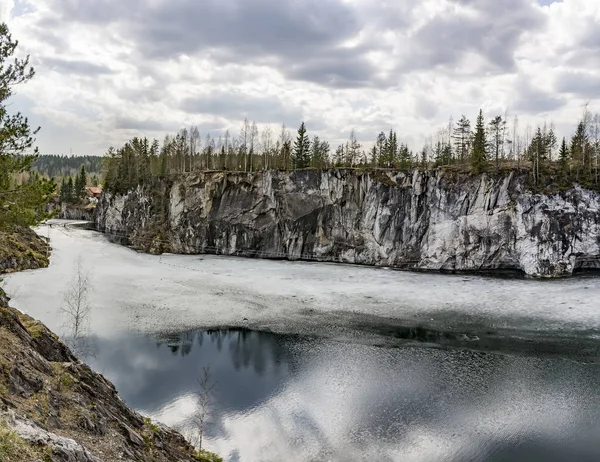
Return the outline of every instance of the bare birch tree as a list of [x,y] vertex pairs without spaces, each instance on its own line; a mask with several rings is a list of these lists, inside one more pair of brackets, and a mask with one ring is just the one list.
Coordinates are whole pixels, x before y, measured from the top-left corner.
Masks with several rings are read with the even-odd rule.
[[200,148],[201,142],[201,136],[199,130],[197,126],[193,126],[190,130],[189,142],[190,160],[190,171],[195,171],[195,158]]
[[247,118],[245,118],[240,132],[240,142],[243,156],[244,160],[244,171],[248,171],[248,139],[250,135],[250,124]]
[[80,355],[89,353],[89,345],[86,344],[86,339],[89,334],[89,324],[92,307],[89,300],[91,289],[90,278],[89,274],[84,268],[80,257],[77,262],[76,272],[71,280],[67,289],[63,296],[64,303],[61,308],[61,313],[64,318],[64,323],[63,327],[68,344],[76,355]]
[[263,167],[268,170],[271,166],[269,159],[272,153],[273,144],[272,137],[272,133],[271,128],[268,126],[263,129],[261,136],[261,141],[263,153]]
[[198,449],[202,450],[204,436],[208,422],[212,414],[214,403],[214,390],[217,384],[212,378],[210,368],[210,366],[205,366],[197,380],[198,388],[196,398],[196,404],[197,408],[194,417],[194,422],[196,433],[195,438],[195,442]]

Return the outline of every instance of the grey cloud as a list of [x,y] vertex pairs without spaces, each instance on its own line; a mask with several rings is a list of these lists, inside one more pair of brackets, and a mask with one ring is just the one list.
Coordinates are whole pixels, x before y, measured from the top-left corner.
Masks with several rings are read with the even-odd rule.
[[564,45],[558,49],[562,57],[566,58],[565,64],[572,68],[581,69],[597,69],[600,65],[600,30],[598,26],[598,22],[593,18],[582,17],[579,27],[578,33],[574,35],[575,39],[575,43],[569,46]]
[[53,10],[58,13],[63,21],[74,21],[97,24],[105,24],[116,21],[122,18],[134,19],[147,7],[142,0],[129,0],[125,1],[109,0],[96,0],[92,1],[72,0],[54,0],[53,5]]
[[[326,120],[320,117],[306,117],[302,119],[305,123],[307,130],[312,137],[315,133],[313,132],[323,132],[329,128]],[[294,127],[290,127],[293,129]]]
[[302,120],[302,113],[298,108],[286,106],[279,98],[271,96],[260,97],[234,92],[225,92],[221,91],[187,98],[181,102],[180,108],[188,113],[211,114],[220,116],[235,120],[241,120],[247,118],[258,123],[284,123],[290,126],[296,126]]
[[480,69],[474,65],[470,73],[479,73],[485,70],[500,73],[512,72],[515,68],[514,51],[518,45],[521,34],[525,31],[531,31],[544,25],[544,18],[541,12],[529,3],[518,0],[507,0],[500,2],[490,2],[486,0],[453,0],[452,3],[471,8],[469,16],[460,13],[442,12],[418,29],[411,38],[411,50],[400,67],[407,70],[429,68],[437,66],[453,69],[472,53],[481,56],[486,62],[486,69]]
[[[519,0],[492,2],[485,0],[449,0],[474,11],[468,17],[449,10],[439,14],[406,39],[405,54],[396,65],[396,71],[390,76],[382,76],[376,63],[369,61],[368,53],[373,50],[384,50],[382,35],[389,31],[402,34],[411,23],[416,8],[409,2],[382,2],[377,8],[372,5],[353,7],[341,0],[206,0],[200,4],[193,0],[143,2],[134,0],[134,5],[116,0],[101,0],[92,6],[74,0],[56,1],[64,19],[101,24],[118,23],[120,32],[137,44],[138,62],[158,62],[174,58],[181,54],[211,59],[217,63],[258,64],[275,68],[287,78],[312,82],[331,88],[357,88],[366,87],[389,88],[399,84],[396,74],[435,67],[444,67],[453,71],[470,53],[481,55],[486,63],[485,69],[473,67],[471,74],[486,71],[501,73],[514,71],[514,51],[524,30],[530,31],[543,24],[543,14],[530,3]],[[355,48],[345,47],[345,42],[358,36],[361,31],[367,31],[366,38]]]
[[600,50],[600,33],[598,27],[598,21],[593,19],[594,18],[590,18],[586,21],[585,30],[580,45],[585,48],[595,50]]
[[[114,128],[122,130],[133,130],[141,132],[142,134],[150,132],[159,132],[151,136],[159,136],[164,133],[172,135],[184,127],[180,124],[170,123],[163,122],[159,120],[146,119],[142,120],[128,117],[117,117],[114,121]],[[209,121],[200,123],[193,124],[199,131],[204,140],[205,134],[211,134],[212,137],[217,137],[225,132],[227,128],[222,122],[216,121]]]
[[165,131],[174,130],[178,128],[170,124],[166,124],[162,122],[155,120],[138,120],[134,118],[128,117],[117,117],[115,120],[114,125],[116,129],[127,129],[145,131]]
[[550,93],[537,88],[524,78],[521,78],[516,85],[517,90],[514,100],[514,110],[532,114],[538,114],[550,112],[559,109],[567,103],[561,98],[554,96]]
[[314,59],[296,64],[291,65],[288,69],[287,74],[290,78],[318,83],[324,86],[334,88],[351,88],[375,86],[380,83],[385,83],[374,75],[375,68],[363,57],[359,56],[352,56],[347,52],[340,52],[338,56],[334,55],[323,57],[318,57]]
[[429,120],[433,119],[437,115],[438,111],[438,105],[432,101],[425,97],[416,97],[415,105],[415,109],[417,116]]
[[144,46],[146,53],[170,56],[174,51],[181,53],[197,51],[208,48],[236,48],[239,55],[264,55],[307,57],[337,44],[339,40],[351,36],[358,31],[358,26],[350,10],[337,0],[295,0],[284,2],[277,0],[210,0],[203,2],[201,7],[194,0],[184,0],[177,2],[161,2],[154,8],[148,7],[146,21],[137,31],[140,38],[146,39]]
[[560,74],[559,74],[556,80],[556,89],[562,93],[572,93],[581,96],[595,99],[600,92],[600,75],[578,72],[565,72]]
[[91,75],[110,74],[114,71],[105,66],[86,61],[76,60],[67,60],[59,58],[44,58],[42,61],[44,67],[52,68],[61,72],[82,75]]
[[379,85],[389,86],[388,82],[377,78],[377,68],[366,60],[365,54],[370,50],[366,47],[344,48],[343,42],[357,35],[362,27],[353,10],[341,0],[208,0],[202,3],[192,0],[169,2],[165,0],[142,5],[140,0],[136,0],[134,7],[119,0],[101,0],[92,6],[73,0],[55,3],[65,21],[94,22],[98,24],[119,23],[121,33],[133,39],[137,44],[140,60],[163,61],[184,54],[209,58],[218,63],[263,64],[273,67],[289,78],[317,83],[326,86],[346,88]]

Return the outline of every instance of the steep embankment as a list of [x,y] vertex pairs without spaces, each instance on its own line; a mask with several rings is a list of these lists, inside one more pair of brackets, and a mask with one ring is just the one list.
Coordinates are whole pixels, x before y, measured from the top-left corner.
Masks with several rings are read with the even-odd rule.
[[0,274],[5,273],[10,273],[27,269],[31,269],[47,267],[49,263],[48,258],[49,248],[49,244],[30,229],[19,228],[9,231],[0,231]]
[[[152,422],[132,410],[121,400],[112,384],[78,360],[58,338],[42,324],[8,305],[9,299],[0,288],[0,460],[4,462],[93,462],[125,460],[140,461],[214,461],[221,460],[209,453],[199,454],[180,434],[160,424]],[[37,254],[48,245],[33,232],[20,230],[9,234],[0,234],[0,241],[3,245],[0,260],[3,271],[7,269],[13,271],[48,266],[48,259]]]
[[0,413],[0,459],[4,461],[29,461],[40,459],[47,461],[113,461],[118,460],[171,461],[200,460],[193,457],[194,451],[181,435],[161,425],[155,424],[128,408],[118,395],[112,384],[75,358],[65,345],[42,324],[9,307],[4,293],[0,291],[0,398],[2,402]]
[[76,220],[93,221],[94,212],[94,208],[93,204],[77,206],[72,205],[62,204],[59,209],[57,214],[57,218],[64,219],[72,220]]
[[73,204],[61,203],[58,197],[56,196],[51,200],[50,200],[46,206],[46,212],[51,213],[57,218],[62,219],[74,220],[93,221],[95,209],[95,204],[89,203],[75,205]]
[[569,276],[579,268],[600,268],[600,194],[576,187],[568,191],[549,195],[534,194],[527,191],[527,174],[512,172],[500,175],[460,175],[441,172],[388,173],[330,170],[310,171],[251,173],[216,172],[187,175],[134,190],[124,195],[105,194],[97,208],[96,222],[99,229],[125,238],[138,248],[151,252],[202,253],[206,252],[271,258],[310,259],[423,270],[466,271],[518,270],[535,277]]

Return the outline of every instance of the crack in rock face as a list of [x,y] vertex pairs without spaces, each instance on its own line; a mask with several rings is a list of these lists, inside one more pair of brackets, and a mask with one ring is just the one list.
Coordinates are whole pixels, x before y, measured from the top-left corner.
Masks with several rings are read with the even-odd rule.
[[133,190],[123,196],[105,193],[97,207],[95,219],[98,228],[139,249],[153,253],[170,252],[189,254],[208,253],[279,259],[329,261],[419,270],[463,272],[517,271],[533,277],[547,278],[570,276],[578,269],[600,269],[600,193],[575,187],[565,192],[548,195],[527,193],[527,173],[452,177],[442,171],[405,173],[330,170],[315,171],[247,173],[239,172],[196,173]]

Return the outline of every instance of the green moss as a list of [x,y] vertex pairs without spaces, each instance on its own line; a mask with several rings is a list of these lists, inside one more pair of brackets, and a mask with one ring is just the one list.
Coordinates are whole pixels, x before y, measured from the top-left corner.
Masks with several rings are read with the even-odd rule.
[[60,385],[65,388],[70,389],[74,386],[75,382],[74,378],[69,374],[65,373],[60,376],[59,382],[60,380]]
[[193,456],[194,459],[201,462],[223,462],[223,459],[217,455],[211,452],[207,451],[203,449],[199,449]]
[[8,462],[15,461],[35,460],[35,456],[34,452],[29,444],[15,432],[9,428],[5,422],[0,420],[0,460]]
[[154,433],[158,433],[160,432],[160,428],[155,424],[154,424],[150,418],[146,417],[143,418],[144,424],[144,426]]
[[53,453],[51,448],[50,447],[46,447],[42,452],[43,462],[54,462]]
[[38,322],[32,322],[34,323],[29,323],[29,325],[24,325],[26,329],[33,339],[38,338],[42,335],[42,334],[44,330],[43,326]]
[[389,177],[385,172],[378,170],[373,170],[369,172],[370,176],[373,180],[377,181],[382,184],[389,187],[396,187],[399,185]]
[[0,259],[4,260],[7,264],[5,272],[9,273],[26,269],[33,269],[48,266],[49,262],[46,254],[49,249],[47,243],[30,229],[14,229],[9,231],[0,231]]

